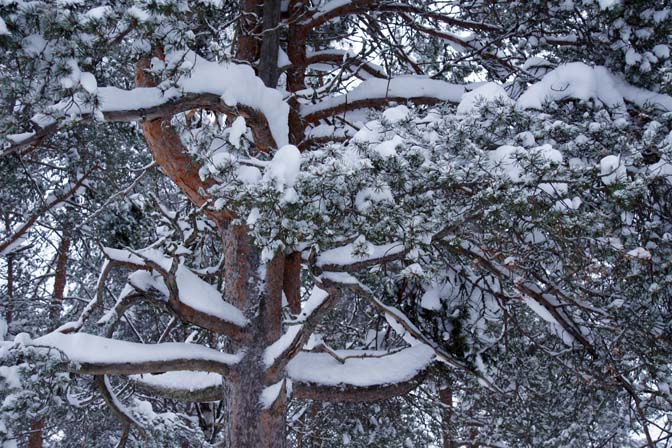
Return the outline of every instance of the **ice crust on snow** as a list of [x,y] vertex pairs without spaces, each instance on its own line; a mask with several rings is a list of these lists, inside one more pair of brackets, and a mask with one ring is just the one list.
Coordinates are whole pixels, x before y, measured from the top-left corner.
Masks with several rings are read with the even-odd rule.
[[[137,363],[157,361],[167,361],[181,359],[195,359],[219,362],[232,365],[240,361],[241,355],[224,353],[204,346],[185,343],[168,343],[146,344],[117,340],[84,333],[77,333],[65,334],[57,332],[53,332],[33,340],[27,341],[26,345],[49,347],[56,349],[67,357],[71,362],[84,363],[117,363],[122,362]],[[54,352],[54,356],[60,355]]]
[[347,385],[363,387],[398,383],[409,380],[423,370],[436,358],[432,347],[420,344],[391,354],[383,351],[355,350],[339,350],[335,352],[346,361],[342,364],[329,354],[301,352],[287,365],[287,373],[293,381],[312,383],[331,386]]

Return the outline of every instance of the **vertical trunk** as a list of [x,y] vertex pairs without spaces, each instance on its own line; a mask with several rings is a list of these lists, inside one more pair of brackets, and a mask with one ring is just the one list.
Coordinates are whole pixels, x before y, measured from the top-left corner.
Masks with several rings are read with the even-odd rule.
[[276,87],[279,74],[278,65],[278,61],[280,38],[279,26],[281,11],[281,0],[265,0],[263,3],[263,32],[259,63],[259,76],[263,80],[265,85],[272,88]]
[[[14,265],[15,255],[11,253],[6,256],[7,266],[7,297],[5,305],[5,319],[7,324],[9,325],[13,319],[12,306],[13,308],[14,286]],[[11,220],[8,213],[5,217],[5,228],[10,233],[11,225]]]
[[263,389],[273,383],[266,378],[263,360],[264,349],[281,335],[281,297],[283,281],[284,259],[283,254],[278,254],[264,266],[261,265],[258,250],[254,247],[245,227],[230,225],[222,229],[225,261],[225,292],[230,301],[243,310],[251,322],[251,336],[245,343],[245,355],[229,379],[229,393],[227,400],[229,415],[227,433],[227,441],[230,448],[239,447],[284,448],[286,439],[285,430],[285,401],[283,396],[276,405],[270,409],[263,409],[260,400]]
[[31,425],[31,429],[28,444],[28,448],[42,448],[43,444],[43,434],[44,422],[41,418],[40,420],[33,421]]
[[[306,4],[305,0],[290,0],[289,9],[290,20],[289,20],[287,52],[291,65],[287,73],[287,88],[289,92],[296,92],[305,88],[305,72],[307,56],[306,50],[307,38],[307,31],[304,26],[299,24],[299,19],[305,11]],[[304,139],[305,135],[305,125],[299,111],[300,107],[297,99],[293,97],[289,99],[290,111],[289,119],[290,137],[290,142],[295,145],[300,146]]]
[[294,252],[286,257],[285,264],[283,284],[283,288],[291,313],[296,314],[300,314],[301,308],[300,283],[301,263],[301,252]]
[[258,35],[261,31],[258,25],[260,24],[258,19],[260,11],[259,4],[259,0],[240,0],[241,17],[238,23],[237,37],[238,49],[235,57],[240,61],[248,62],[253,64],[257,58],[259,47]]
[[443,448],[457,448],[453,441],[452,432],[452,424],[451,419],[453,411],[452,408],[453,403],[452,394],[450,387],[445,386],[439,389],[439,398],[442,406]]
[[5,319],[8,325],[10,324],[13,318],[12,307],[13,307],[14,289],[14,266],[15,254],[10,254],[6,256],[7,264],[7,299],[5,305]]
[[67,272],[68,252],[70,247],[71,241],[66,232],[64,232],[59,245],[57,254],[55,274],[54,287],[51,304],[49,312],[51,325],[56,325],[61,313],[63,304],[62,303],[65,296],[65,289],[67,277]]

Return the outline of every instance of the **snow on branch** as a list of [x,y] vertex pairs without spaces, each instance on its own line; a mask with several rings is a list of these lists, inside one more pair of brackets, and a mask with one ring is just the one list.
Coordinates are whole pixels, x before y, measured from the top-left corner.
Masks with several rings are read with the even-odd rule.
[[[175,310],[203,319],[206,315],[241,328],[247,326],[249,321],[238,308],[227,302],[216,288],[203,280],[181,262],[167,256],[155,249],[146,249],[134,252],[127,250],[105,248],[104,252],[109,259],[120,263],[131,264],[141,269],[153,269],[161,275],[165,284],[164,288],[170,293],[169,305]],[[146,291],[152,286],[151,282],[135,282],[133,286],[141,290]],[[177,264],[173,268],[173,263]]]
[[167,87],[141,87],[125,90],[114,87],[97,87],[90,93],[95,96],[95,102],[79,93],[48,108],[47,114],[39,114],[32,119],[39,131],[18,135],[11,135],[7,137],[12,143],[2,154],[3,156],[15,153],[58,131],[57,117],[63,116],[79,121],[89,121],[93,119],[108,121],[142,121],[169,117],[178,113],[199,108],[206,108],[233,115],[243,115],[250,126],[270,131],[266,145],[279,147],[287,144],[289,131],[288,123],[289,107],[278,90],[267,88],[248,65],[225,62],[221,63],[211,62],[190,51],[167,54],[166,63],[176,65],[178,70],[185,72],[175,83]]
[[293,394],[296,398],[335,401],[368,401],[384,399],[404,394],[417,386],[426,369],[435,359],[434,351],[426,345],[417,345],[394,352],[363,350],[337,350],[337,355],[345,362],[341,362],[329,354],[302,352],[288,363],[287,372],[293,383]]
[[445,102],[459,103],[466,90],[464,86],[433,79],[423,76],[400,76],[390,79],[370,79],[363,82],[346,94],[338,96],[328,97],[315,104],[306,104],[301,107],[301,114],[308,123],[315,123],[325,118],[351,110],[382,106],[394,101],[399,102],[412,101],[417,103],[430,104]]
[[202,402],[215,401],[223,399],[225,391],[223,383],[224,377],[218,373],[208,372],[197,372],[182,370],[155,374],[149,374],[131,375],[127,378],[132,381],[139,389],[147,393],[179,401],[194,402]]
[[355,248],[355,243],[353,243],[324,251],[317,258],[315,262],[316,266],[325,271],[336,272],[353,272],[374,265],[396,260],[403,258],[406,252],[404,246],[400,241],[382,245],[370,245],[370,249],[366,255],[360,256],[353,255]]
[[193,371],[214,372],[225,376],[232,367],[240,361],[242,354],[228,354],[203,346],[186,343],[170,343],[144,344],[118,340],[82,333],[65,334],[57,332],[53,332],[35,339],[22,341],[24,345],[43,349],[57,360],[63,361],[63,369],[76,373],[99,375],[127,375],[186,370]]
[[300,350],[305,345],[321,319],[330,309],[340,295],[336,289],[317,284],[312,290],[309,299],[303,304],[301,312],[297,318],[288,322],[288,329],[278,340],[266,348],[264,352],[264,363],[269,376],[275,377]]
[[626,102],[630,102],[640,107],[650,106],[663,111],[672,111],[672,96],[651,91],[630,85],[623,79],[602,66],[593,67],[580,62],[576,62],[561,65],[548,73],[539,82],[532,85],[519,97],[517,104],[521,107],[527,109],[541,109],[545,101],[559,101],[567,99],[575,99],[583,101],[593,100],[609,108],[624,108]]

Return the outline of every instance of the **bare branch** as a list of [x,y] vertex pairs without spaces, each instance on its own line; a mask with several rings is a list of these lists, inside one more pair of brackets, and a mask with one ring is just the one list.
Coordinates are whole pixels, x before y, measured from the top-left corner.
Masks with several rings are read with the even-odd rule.
[[3,254],[5,250],[25,234],[36,222],[40,218],[49,211],[65,201],[79,190],[83,186],[85,181],[94,171],[93,169],[82,176],[64,192],[56,198],[46,203],[37,209],[34,214],[11,235],[0,242],[0,254]]

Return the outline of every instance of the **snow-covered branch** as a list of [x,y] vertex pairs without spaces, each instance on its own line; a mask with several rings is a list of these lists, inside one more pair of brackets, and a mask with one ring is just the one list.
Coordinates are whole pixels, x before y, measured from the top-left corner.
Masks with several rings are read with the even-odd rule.
[[231,367],[240,361],[241,355],[223,353],[213,349],[198,345],[185,343],[169,343],[145,344],[111,339],[84,333],[65,334],[57,332],[53,332],[33,340],[23,341],[24,345],[41,348],[56,360],[61,362],[64,370],[82,374],[105,375],[129,375],[155,372],[188,371],[212,372],[227,376]]
[[341,363],[329,354],[305,352],[299,354],[287,365],[287,371],[293,385],[293,394],[296,398],[326,401],[359,402],[381,400],[405,394],[419,385],[427,368],[435,358],[434,352],[429,346],[417,345],[391,353],[380,351],[358,350],[341,350],[336,353],[345,361]]
[[302,106],[301,113],[305,121],[309,123],[315,123],[323,119],[356,109],[380,107],[393,102],[402,102],[411,101],[418,104],[435,104],[439,102],[459,103],[466,90],[464,86],[419,76],[399,76],[391,79],[379,79],[375,78],[364,81],[348,93],[339,96],[327,97],[315,104],[307,104]]

